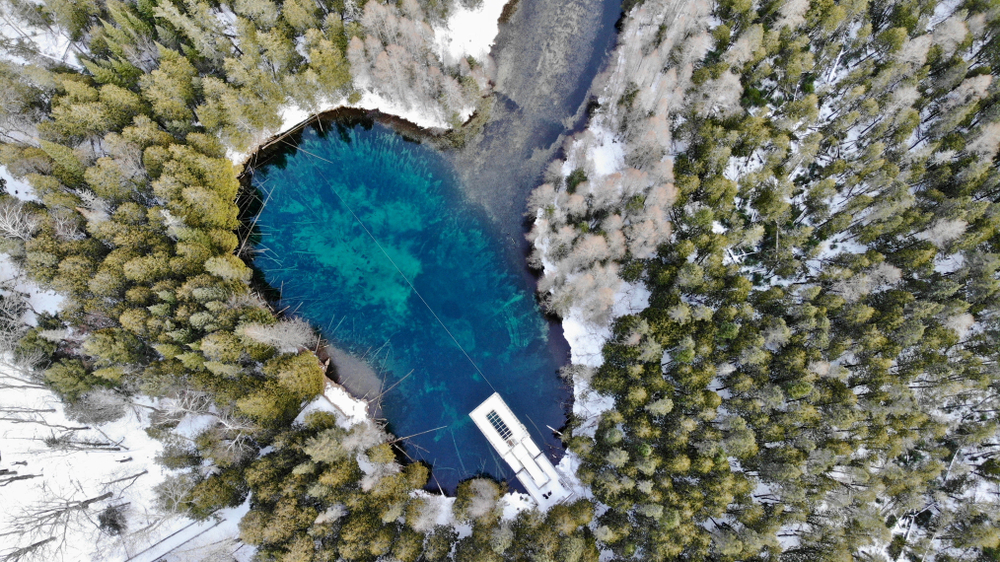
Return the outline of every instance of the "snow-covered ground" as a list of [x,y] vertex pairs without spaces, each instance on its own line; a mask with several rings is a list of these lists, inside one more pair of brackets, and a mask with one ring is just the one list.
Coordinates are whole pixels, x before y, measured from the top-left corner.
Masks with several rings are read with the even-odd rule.
[[[562,166],[562,175],[567,176],[577,168],[592,169],[597,177],[607,176],[620,171],[625,168],[624,161],[626,146],[616,135],[605,126],[601,116],[595,116],[584,133],[574,143],[574,149],[570,150],[571,155]],[[576,147],[581,147],[585,149],[582,154]],[[585,155],[586,162],[579,160]]]
[[[76,68],[82,68],[69,36],[56,26],[38,27],[26,25],[22,22],[15,21],[11,15],[0,11],[0,36],[15,41],[23,41],[37,45],[39,55],[53,61],[67,64]],[[24,59],[14,58],[15,62],[24,63]]]
[[[439,57],[445,65],[456,65],[459,60],[470,56],[481,61],[487,57],[498,33],[500,15],[508,0],[483,0],[478,8],[470,9],[459,5],[443,26],[434,27],[434,43]],[[448,129],[452,126],[444,117],[426,109],[410,107],[406,104],[366,91],[358,102],[352,104],[344,97],[331,98],[310,111],[293,105],[282,108],[283,122],[279,131],[261,131],[260,142],[275,134],[279,134],[304,121],[314,114],[342,107],[375,110],[404,119],[424,128]],[[74,46],[67,35],[56,26],[36,28],[15,20],[11,15],[0,13],[0,36],[13,41],[24,41],[35,45],[40,56],[81,69]],[[251,152],[230,151],[229,156],[234,163],[243,163]],[[234,14],[224,7],[216,14],[230,27]],[[474,113],[475,107],[471,105],[459,111],[459,116],[464,122]],[[7,57],[19,64],[27,61],[7,53]]]
[[38,200],[34,193],[33,189],[27,183],[12,176],[5,166],[0,165],[0,179],[4,180],[5,184],[5,192],[24,201],[36,201]]
[[[649,306],[650,292],[642,282],[630,283],[622,281],[615,292],[611,313],[604,322],[598,323],[589,320],[583,310],[585,304],[579,300],[569,310],[562,321],[563,333],[570,346],[571,364],[591,370],[600,367],[604,361],[602,350],[612,334],[612,325],[616,318],[640,312]],[[567,176],[578,168],[587,170],[594,182],[624,169],[624,145],[604,125],[600,116],[596,116],[585,131],[577,136],[567,151],[567,157],[561,168],[562,175]],[[591,388],[586,377],[578,375],[573,377],[573,389],[574,395],[573,412],[582,422],[574,431],[575,435],[593,436],[601,414],[614,407],[614,398],[600,394]],[[593,493],[576,478],[576,471],[581,461],[575,453],[567,452],[556,468],[576,498],[593,498]],[[540,235],[534,242],[546,274],[552,274],[557,268],[550,254],[550,240]],[[588,295],[578,295],[578,299],[587,299]],[[537,217],[541,220],[543,215],[539,209]]]
[[[408,107],[399,101],[391,100],[373,92],[365,91],[360,101],[351,104],[345,96],[324,101],[311,111],[294,104],[285,105],[279,109],[282,121],[281,127],[274,131],[262,131],[258,136],[258,140],[250,150],[240,152],[230,149],[226,156],[235,164],[245,164],[250,156],[269,139],[281,135],[311,119],[316,115],[340,108],[346,108],[381,111],[381,113],[398,117],[425,129],[447,129],[451,126],[440,117],[418,108]],[[462,115],[463,120],[469,118],[475,109],[470,107]]]
[[28,306],[28,311],[23,321],[34,326],[37,314],[44,312],[55,313],[58,309],[62,301],[62,296],[52,291],[40,289],[29,281],[25,273],[11,263],[7,255],[0,253],[0,290],[11,291],[27,295],[25,301]]
[[312,112],[293,105],[286,106],[281,109],[282,122],[281,131],[286,131],[308,120],[316,114],[344,107],[368,110],[377,110],[385,114],[396,116],[426,129],[445,129],[451,126],[441,118],[415,108],[409,108],[397,101],[387,99],[380,95],[370,92],[365,92],[361,100],[353,104],[349,103],[346,98],[327,101],[320,105],[317,111]]
[[598,325],[584,319],[579,307],[572,307],[569,314],[562,321],[564,336],[571,347],[571,364],[598,368],[603,363],[602,348],[611,335],[611,326],[613,319],[630,314],[636,314],[648,307],[650,293],[643,284],[622,282],[615,296],[615,301],[611,318],[608,322]]
[[[26,546],[53,537],[58,537],[42,547],[55,560],[124,559],[125,555],[114,557],[107,551],[120,542],[122,552],[130,550],[123,539],[100,540],[101,532],[95,522],[100,511],[115,505],[138,507],[152,505],[152,485],[163,479],[162,469],[153,461],[161,446],[144,433],[141,427],[142,411],[133,411],[121,420],[94,428],[66,419],[60,399],[46,389],[21,389],[0,393],[0,437],[3,443],[1,464],[4,508],[0,514],[0,532],[18,532],[6,538],[0,555],[9,553],[8,549]],[[54,505],[104,496],[108,492],[114,494],[93,504],[90,510],[79,510],[79,515],[33,530],[22,530],[18,524],[26,524],[38,514]],[[158,522],[151,512],[138,512],[133,519],[137,529]],[[10,366],[3,366],[6,374],[10,374]]]
[[483,0],[479,7],[471,9],[460,6],[448,19],[446,26],[435,29],[435,40],[441,60],[447,65],[456,64],[460,59],[471,56],[479,61],[488,55],[499,30],[499,18],[508,0]]
[[[68,418],[63,405],[55,394],[44,388],[21,388],[0,393],[0,484],[4,506],[0,511],[0,557],[41,542],[34,555],[24,558],[57,561],[190,561],[206,559],[209,551],[227,550],[241,560],[248,559],[253,550],[236,542],[238,521],[249,506],[221,511],[208,521],[198,522],[156,508],[155,486],[170,472],[155,461],[164,446],[146,433],[151,403],[145,400],[127,406],[123,418],[100,424],[78,422]],[[117,529],[103,523],[112,512],[120,515],[125,528]],[[8,361],[0,360],[2,374],[13,375]]]

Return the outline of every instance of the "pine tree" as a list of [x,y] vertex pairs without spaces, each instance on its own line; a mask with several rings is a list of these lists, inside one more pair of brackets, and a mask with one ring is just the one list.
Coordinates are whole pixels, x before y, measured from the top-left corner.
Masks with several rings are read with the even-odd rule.
[[281,16],[292,28],[300,34],[305,34],[314,29],[318,28],[320,24],[320,9],[318,4],[313,0],[287,0],[282,5]]
[[205,270],[227,281],[236,280],[245,282],[249,282],[253,272],[237,257],[227,253],[226,255],[214,256],[205,261]]
[[98,384],[98,380],[89,373],[80,360],[72,359],[57,362],[47,369],[43,375],[46,382],[51,385],[53,389],[71,401],[75,400],[80,396],[94,388]]
[[194,114],[191,108],[196,98],[196,90],[194,81],[197,76],[197,71],[187,58],[176,51],[162,47],[159,52],[160,64],[158,68],[143,76],[140,81],[143,97],[150,103],[153,114],[168,129],[177,133],[185,133],[191,130]]
[[41,149],[51,158],[53,167],[53,175],[64,184],[70,187],[76,187],[81,185],[84,180],[84,174],[86,167],[77,154],[70,148],[66,146],[43,140],[40,143]]

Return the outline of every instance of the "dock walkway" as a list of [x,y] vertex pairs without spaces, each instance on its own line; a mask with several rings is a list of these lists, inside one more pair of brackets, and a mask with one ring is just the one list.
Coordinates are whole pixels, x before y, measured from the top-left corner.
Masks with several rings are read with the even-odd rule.
[[494,393],[469,414],[489,442],[511,467],[519,480],[539,506],[543,510],[570,497],[571,493],[563,483],[551,462],[540,450],[530,436],[526,428],[513,413],[498,393]]

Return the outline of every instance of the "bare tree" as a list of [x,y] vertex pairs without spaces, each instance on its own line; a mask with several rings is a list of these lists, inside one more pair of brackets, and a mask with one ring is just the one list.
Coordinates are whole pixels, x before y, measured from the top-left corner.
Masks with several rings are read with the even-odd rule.
[[43,358],[40,353],[23,356],[15,356],[9,352],[3,350],[9,342],[5,341],[9,338],[9,334],[0,331],[0,390],[36,389],[41,390],[48,389],[36,367]]
[[455,514],[459,520],[477,519],[486,515],[497,509],[497,505],[500,495],[500,490],[496,482],[483,478],[477,478],[467,482],[464,486],[459,489],[458,496],[454,506]]
[[408,508],[407,523],[416,531],[422,533],[427,533],[435,526],[441,507],[441,503],[430,498],[420,498],[414,501],[413,507]]
[[[79,440],[74,440],[72,436],[73,432],[89,430],[90,426],[70,426],[54,422],[48,418],[48,414],[54,414],[57,410],[45,408],[19,407],[4,405],[0,407],[0,421],[12,424],[33,424],[53,430],[48,437],[39,437],[35,438],[51,448],[60,449],[96,448],[99,444],[109,447],[108,451],[118,449],[109,448],[115,446],[109,442],[100,442],[89,439]],[[58,436],[54,430],[60,431]]]
[[70,211],[63,209],[50,213],[56,237],[62,240],[76,240],[83,236],[79,229],[79,215]]
[[89,496],[79,483],[75,483],[75,489],[68,493],[54,490],[43,483],[41,487],[43,498],[24,509],[20,516],[14,519],[10,529],[0,533],[0,537],[6,537],[7,542],[26,539],[32,543],[23,547],[15,547],[3,555],[2,560],[28,560],[48,558],[66,547],[68,538],[74,534],[87,531],[96,532],[99,527],[99,523],[92,509],[115,495],[110,491],[96,496]]
[[211,439],[214,445],[211,456],[218,461],[236,462],[254,450],[253,434],[259,429],[250,419],[236,414],[230,410],[218,410],[207,393],[185,390],[177,393],[174,398],[162,401],[153,416],[163,422],[179,420],[187,415],[207,415],[215,418],[214,424],[204,430],[203,435]]
[[79,192],[78,195],[82,202],[82,206],[75,209],[90,223],[97,224],[107,221],[109,217],[109,206],[107,202],[92,192],[84,190]]
[[966,221],[959,219],[939,219],[933,223],[925,230],[915,235],[915,237],[922,240],[926,240],[930,242],[940,249],[945,249],[949,243],[961,237],[966,232],[968,225]]
[[37,541],[29,545],[22,547],[16,547],[9,551],[0,555],[0,561],[5,562],[20,562],[29,560],[33,560],[37,557],[40,558],[44,548],[51,542],[56,540],[56,537],[50,535],[50,537]]
[[777,23],[777,27],[782,27],[787,26],[793,28],[797,27],[805,22],[805,14],[808,10],[810,6],[809,0],[789,0],[783,4],[779,10],[780,17]]
[[9,354],[13,352],[17,343],[21,338],[27,328],[23,319],[28,306],[23,294],[13,289],[11,280],[0,283],[0,354]]
[[118,451],[122,450],[121,445],[108,440],[102,440],[85,437],[78,439],[74,437],[73,432],[68,431],[59,435],[53,434],[43,439],[44,443],[51,448],[57,450],[87,450]]
[[302,348],[308,348],[314,345],[317,339],[315,334],[307,322],[298,318],[290,319],[275,324],[267,325],[256,323],[243,325],[240,329],[243,335],[253,340],[275,348],[283,352],[294,352]]
[[867,271],[859,273],[848,278],[837,281],[830,288],[849,302],[854,302],[872,293],[880,291],[890,287],[897,283],[901,278],[901,271],[894,266],[883,262],[871,268]]
[[14,482],[23,480],[32,479],[41,476],[40,474],[19,474],[18,472],[7,469],[0,469],[0,487],[4,487]]
[[119,419],[125,415],[129,401],[125,396],[115,390],[104,388],[98,388],[84,394],[76,401],[65,406],[66,415],[71,419],[84,423],[93,424],[101,424]]
[[23,202],[11,197],[0,200],[0,236],[23,241],[27,241],[41,224],[39,218],[28,210]]
[[171,474],[165,477],[163,481],[154,487],[157,498],[157,506],[160,511],[170,514],[173,513],[181,513],[185,511],[185,506],[189,499],[189,493],[195,485],[196,481],[194,475],[188,472],[183,472],[176,474]]

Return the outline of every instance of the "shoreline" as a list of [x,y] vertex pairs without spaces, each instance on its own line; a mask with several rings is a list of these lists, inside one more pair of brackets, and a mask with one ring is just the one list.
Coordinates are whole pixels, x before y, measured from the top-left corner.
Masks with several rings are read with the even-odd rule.
[[[262,296],[272,310],[280,317],[285,315],[277,288],[266,282],[263,272],[254,267],[252,249],[259,243],[256,222],[267,197],[265,192],[253,183],[255,171],[294,151],[294,147],[307,129],[332,133],[328,127],[366,127],[378,124],[402,136],[405,141],[420,143],[435,151],[456,150],[448,139],[448,134],[423,128],[398,117],[375,111],[342,108],[317,115],[297,124],[284,133],[268,140],[251,158],[251,162],[240,176],[241,194],[239,199],[241,251],[238,255],[254,273],[252,282],[253,290]],[[319,343],[311,349],[323,366],[328,383],[325,397],[340,406],[342,412],[352,411],[352,424],[359,409],[372,421],[384,418],[379,398],[383,387],[388,384],[377,367],[352,354],[328,334],[320,334]],[[551,424],[565,427],[573,408],[573,387],[563,379],[552,382],[560,388],[557,404],[561,422]],[[558,371],[569,362],[569,354],[555,353],[550,350],[541,352],[549,356],[554,366],[550,376],[558,377]],[[473,208],[487,230],[493,230],[490,217],[480,211],[474,201],[465,200],[465,204]],[[556,329],[561,337],[561,324],[538,310],[549,331]],[[533,281],[520,287],[526,298],[537,296],[537,283]],[[557,462],[565,453],[564,444],[553,440],[552,447],[558,446]],[[554,338],[550,332],[545,341],[551,342]]]
[[[250,184],[255,169],[265,165],[277,154],[286,149],[307,126],[320,126],[341,120],[378,123],[389,127],[409,141],[428,144],[443,153],[456,167],[461,163],[467,164],[466,169],[456,171],[463,180],[462,189],[470,203],[480,208],[492,227],[507,233],[514,225],[503,226],[490,210],[489,202],[482,199],[482,194],[464,184],[474,178],[477,186],[481,183],[476,158],[466,156],[477,152],[468,152],[486,144],[482,141],[498,142],[497,135],[503,133],[492,129],[484,133],[483,129],[496,121],[520,114],[517,104],[513,108],[508,106],[512,101],[492,83],[491,92],[480,99],[475,110],[463,124],[457,128],[425,127],[403,117],[376,109],[362,109],[357,107],[341,106],[313,114],[258,143],[253,151],[245,155],[237,162],[243,167],[238,177],[241,183],[240,207],[241,217],[240,240],[246,240],[258,210],[245,204],[257,196]],[[572,127],[560,132],[554,145],[546,146],[541,150],[545,155],[535,152],[529,160],[541,159],[547,162],[552,151],[559,152],[564,139],[571,138],[590,125],[591,117],[588,113],[587,95],[592,95],[592,80],[586,80],[582,104],[573,111]],[[521,219],[516,226],[521,242],[512,239],[511,243],[519,249],[517,266],[521,277],[530,277],[529,289],[536,302],[539,296],[538,285],[540,271],[529,266],[524,251],[530,251],[531,245],[522,240],[533,223],[524,216],[524,209],[515,209]],[[564,369],[572,365],[574,352],[565,334],[566,319],[553,316],[540,310],[550,330],[550,342],[567,355],[556,362]],[[563,408],[568,424],[578,409],[578,394],[586,389],[579,386],[580,381],[564,379],[561,383],[568,393]],[[613,31],[609,47],[603,47],[592,56],[602,57],[601,68],[609,62],[605,57],[614,51],[618,35]],[[350,394],[359,403],[368,404],[366,400],[345,389],[350,385],[343,385],[337,373],[333,372],[327,367],[327,378]],[[510,9],[517,1],[505,3],[507,20],[513,18],[521,9]],[[255,287],[274,295],[274,289],[260,282],[255,270]],[[322,349],[320,357],[324,363],[331,359],[329,349]],[[325,338],[319,346],[340,350]],[[491,178],[506,183],[511,182],[507,171],[502,178]],[[496,50],[500,45],[499,41],[494,47],[493,56],[501,56]],[[566,68],[559,68],[556,73],[566,72]],[[615,14],[620,16],[620,11],[615,8]],[[563,459],[568,459],[566,448]],[[327,365],[333,365],[335,361],[328,361]],[[369,418],[376,412],[370,410]],[[499,111],[500,116],[490,115]],[[532,183],[530,190],[537,184]],[[501,87],[505,84],[501,78]],[[273,305],[274,299],[268,299]]]

